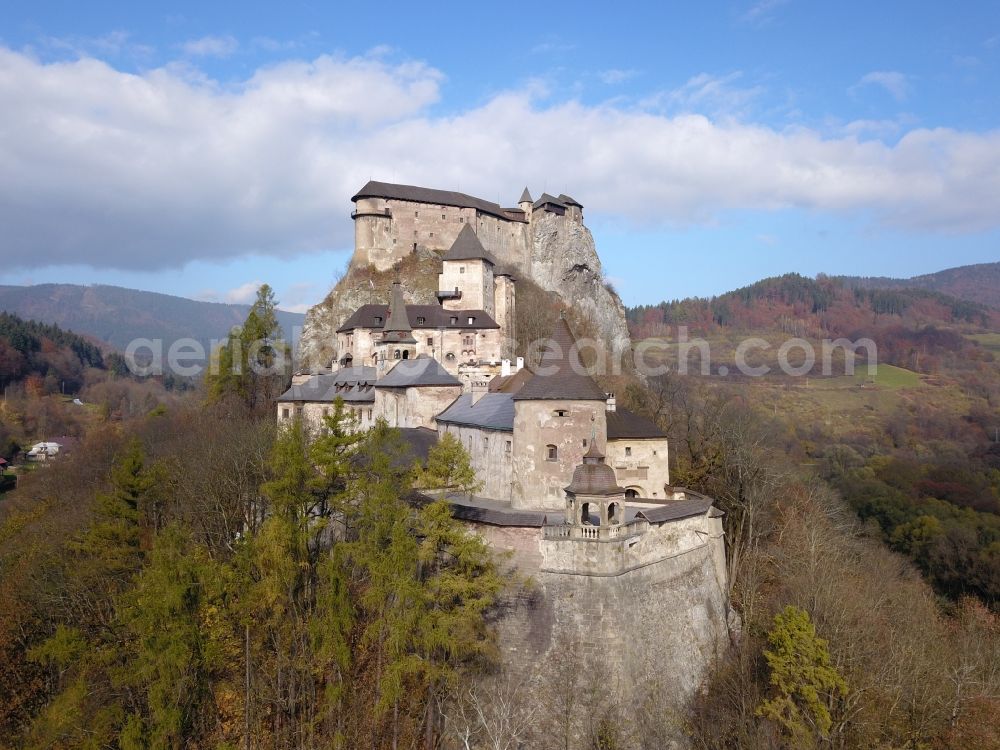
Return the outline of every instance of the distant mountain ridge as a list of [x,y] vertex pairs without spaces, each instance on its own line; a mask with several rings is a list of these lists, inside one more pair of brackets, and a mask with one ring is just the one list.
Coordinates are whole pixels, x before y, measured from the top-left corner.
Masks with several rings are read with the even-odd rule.
[[993,307],[1000,308],[1000,262],[994,262],[949,268],[938,272],[905,279],[886,277],[867,277],[845,276],[835,277],[851,288],[881,289],[918,288],[946,294],[959,299],[975,302]]
[[[0,310],[13,313],[23,318],[56,325],[79,334],[91,336],[122,351],[134,338],[163,339],[165,353],[172,342],[184,338],[197,339],[208,352],[211,341],[224,338],[232,327],[243,323],[250,308],[246,305],[198,301],[175,296],[108,285],[41,284],[30,286],[0,286]],[[278,318],[286,338],[296,339],[304,320],[303,314],[278,310]]]

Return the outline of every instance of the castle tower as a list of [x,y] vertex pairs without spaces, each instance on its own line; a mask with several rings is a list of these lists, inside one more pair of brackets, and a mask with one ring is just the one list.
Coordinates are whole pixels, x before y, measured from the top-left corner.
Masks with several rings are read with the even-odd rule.
[[[570,485],[565,488],[566,496],[566,522],[575,527],[598,527],[603,528],[620,525],[623,520],[625,505],[625,489],[618,485],[613,468],[605,463],[605,456],[598,447],[596,439],[592,437],[588,451],[583,456],[582,463],[576,466]],[[600,539],[600,530],[592,537]],[[582,534],[582,538],[591,538],[586,534]]]
[[406,309],[401,283],[397,281],[393,283],[390,307],[386,322],[376,343],[376,354],[378,359],[377,370],[378,376],[381,377],[390,371],[394,365],[400,361],[415,358],[417,343],[412,334],[412,329]]
[[439,290],[437,295],[445,310],[483,310],[491,316],[495,315],[494,271],[495,262],[490,254],[484,248],[471,225],[466,224],[450,248],[442,258],[442,270],[439,276]]
[[526,219],[530,222],[533,209],[533,204],[534,202],[526,186],[518,202],[518,206],[525,214]]

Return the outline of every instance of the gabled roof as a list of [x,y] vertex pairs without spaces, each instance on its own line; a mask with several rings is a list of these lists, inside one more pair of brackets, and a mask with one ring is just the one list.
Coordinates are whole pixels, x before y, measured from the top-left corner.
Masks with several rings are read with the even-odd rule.
[[668,434],[650,420],[626,409],[618,407],[615,411],[607,412],[607,440],[628,439],[666,439]]
[[572,205],[582,208],[584,206],[571,197],[565,194],[560,194],[558,198],[564,205],[568,206]]
[[583,372],[578,356],[574,356],[576,340],[564,318],[559,318],[549,338],[552,345],[542,354],[538,366],[533,369],[533,375],[513,396],[514,400],[590,400],[607,401],[607,395],[590,376]]
[[547,204],[553,204],[565,208],[566,204],[558,198],[555,197],[547,193],[543,193],[538,200],[534,201],[533,208],[539,208]]
[[341,369],[329,374],[315,375],[305,382],[291,387],[276,400],[280,402],[334,402],[338,397],[347,403],[365,403],[374,401],[374,385],[376,377],[375,367],[363,366],[355,366]]
[[[492,317],[483,310],[461,310],[453,311],[445,310],[437,304],[429,305],[405,305],[407,316],[414,330],[443,328],[476,330],[500,328]],[[387,316],[389,306],[384,304],[367,304],[360,307],[337,330],[338,334],[359,328],[382,330]],[[456,318],[456,323],[451,322],[452,317]],[[473,323],[467,322],[471,316]]]
[[455,424],[494,430],[512,432],[514,420],[514,404],[510,394],[500,393],[483,393],[476,403],[472,404],[472,394],[467,393],[462,395],[446,409],[435,418],[438,423]]
[[360,199],[373,197],[464,208],[473,208],[478,211],[508,220],[522,221],[498,204],[459,192],[434,189],[407,185],[370,181],[350,199],[355,203]]
[[388,319],[383,327],[383,333],[381,341],[387,343],[399,343],[412,344],[416,343],[412,335],[412,330],[404,301],[401,284],[397,281],[392,285],[392,300],[388,313]]
[[451,247],[442,257],[443,261],[484,260],[496,266],[494,258],[487,252],[470,224],[465,224]]
[[533,200],[527,187],[525,187],[523,192],[521,196],[518,201],[519,204],[524,202],[533,203]]
[[375,383],[375,388],[390,387],[396,387],[400,388],[422,386],[456,386],[461,387],[461,383],[441,366],[437,359],[422,355],[412,360],[401,360],[383,377]]

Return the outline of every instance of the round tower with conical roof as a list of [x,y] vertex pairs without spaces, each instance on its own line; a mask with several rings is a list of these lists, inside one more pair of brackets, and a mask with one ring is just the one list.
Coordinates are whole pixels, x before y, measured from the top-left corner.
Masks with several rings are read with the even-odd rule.
[[581,463],[575,467],[570,485],[565,488],[566,496],[566,521],[571,525],[579,527],[605,527],[621,525],[624,513],[625,503],[625,489],[619,486],[613,468],[606,463],[604,452],[599,449],[597,439],[592,436],[588,450],[584,455]]

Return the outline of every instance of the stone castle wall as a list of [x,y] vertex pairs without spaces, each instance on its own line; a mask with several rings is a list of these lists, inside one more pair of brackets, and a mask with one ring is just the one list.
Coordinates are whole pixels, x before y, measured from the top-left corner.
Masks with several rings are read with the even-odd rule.
[[611,719],[622,747],[634,750],[685,746],[679,720],[686,703],[701,684],[707,669],[729,646],[727,595],[719,575],[720,556],[724,570],[723,541],[719,519],[698,518],[651,527],[639,543],[645,546],[642,563],[620,575],[606,576],[553,572],[547,568],[555,555],[554,548],[571,544],[582,549],[581,554],[616,553],[627,542],[544,542],[538,528],[510,528],[479,525],[476,529],[497,551],[507,551],[520,579],[527,582],[499,622],[499,643],[505,668],[522,683],[527,700],[540,704],[537,732],[529,746],[533,748],[567,747],[583,747],[581,740],[601,717]]

